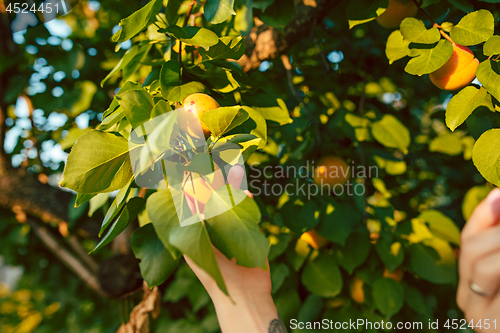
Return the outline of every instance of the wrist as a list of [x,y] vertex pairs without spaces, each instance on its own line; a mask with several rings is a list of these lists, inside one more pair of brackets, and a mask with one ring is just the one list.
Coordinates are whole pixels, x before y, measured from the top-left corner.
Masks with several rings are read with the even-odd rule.
[[223,332],[227,333],[238,332],[249,332],[253,333],[260,332],[268,332],[269,326],[272,321],[278,318],[278,313],[272,297],[270,293],[262,292],[250,292],[246,291],[236,291],[230,292],[230,297],[222,293],[212,297],[221,326]]

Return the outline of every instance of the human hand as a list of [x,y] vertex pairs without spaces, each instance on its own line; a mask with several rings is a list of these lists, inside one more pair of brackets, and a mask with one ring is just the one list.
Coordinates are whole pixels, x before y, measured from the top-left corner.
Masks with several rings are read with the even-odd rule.
[[475,209],[462,232],[461,239],[461,246],[459,262],[459,272],[460,278],[457,296],[457,303],[464,312],[468,324],[471,320],[475,327],[480,324],[483,328],[475,328],[476,332],[500,332],[500,295],[499,291],[500,279],[500,189],[496,188],[490,192],[487,198],[480,203]]

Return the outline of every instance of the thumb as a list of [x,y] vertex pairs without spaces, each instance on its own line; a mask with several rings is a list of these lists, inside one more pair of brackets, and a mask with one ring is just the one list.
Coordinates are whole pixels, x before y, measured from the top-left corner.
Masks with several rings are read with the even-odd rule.
[[232,166],[228,174],[227,179],[227,183],[232,185],[235,189],[240,189],[242,181],[245,175],[245,171],[243,167],[241,165],[237,164],[233,166]]
[[500,219],[500,189],[495,187],[488,195],[474,210],[471,216],[467,222],[462,232],[462,239],[464,240],[474,236],[497,224]]

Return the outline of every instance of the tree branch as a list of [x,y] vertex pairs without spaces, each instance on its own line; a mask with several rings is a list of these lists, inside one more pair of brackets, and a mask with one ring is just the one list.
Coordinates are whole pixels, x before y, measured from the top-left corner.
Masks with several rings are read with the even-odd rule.
[[63,246],[46,228],[42,226],[32,218],[28,218],[28,222],[45,246],[57,257],[83,281],[87,284],[87,286],[103,297],[107,297],[107,294],[102,290],[96,275],[92,273],[89,269],[82,265],[80,261]]
[[284,29],[282,34],[279,29],[267,26],[257,18],[256,23],[249,34],[245,39],[245,55],[237,62],[242,66],[245,71],[259,67],[262,61],[275,58],[286,52],[295,43],[310,33],[314,26],[314,22],[319,22],[341,1],[325,0],[308,1],[307,3],[312,5],[307,5],[302,2],[295,6],[295,13],[292,19]]

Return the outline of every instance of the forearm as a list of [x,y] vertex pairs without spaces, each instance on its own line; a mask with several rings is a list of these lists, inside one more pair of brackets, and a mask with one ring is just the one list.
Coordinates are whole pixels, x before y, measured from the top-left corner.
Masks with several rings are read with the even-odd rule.
[[221,292],[211,296],[215,306],[221,329],[223,333],[283,333],[287,332],[278,314],[276,307],[270,294],[258,294],[246,293],[243,295],[232,295],[233,303],[226,295]]

